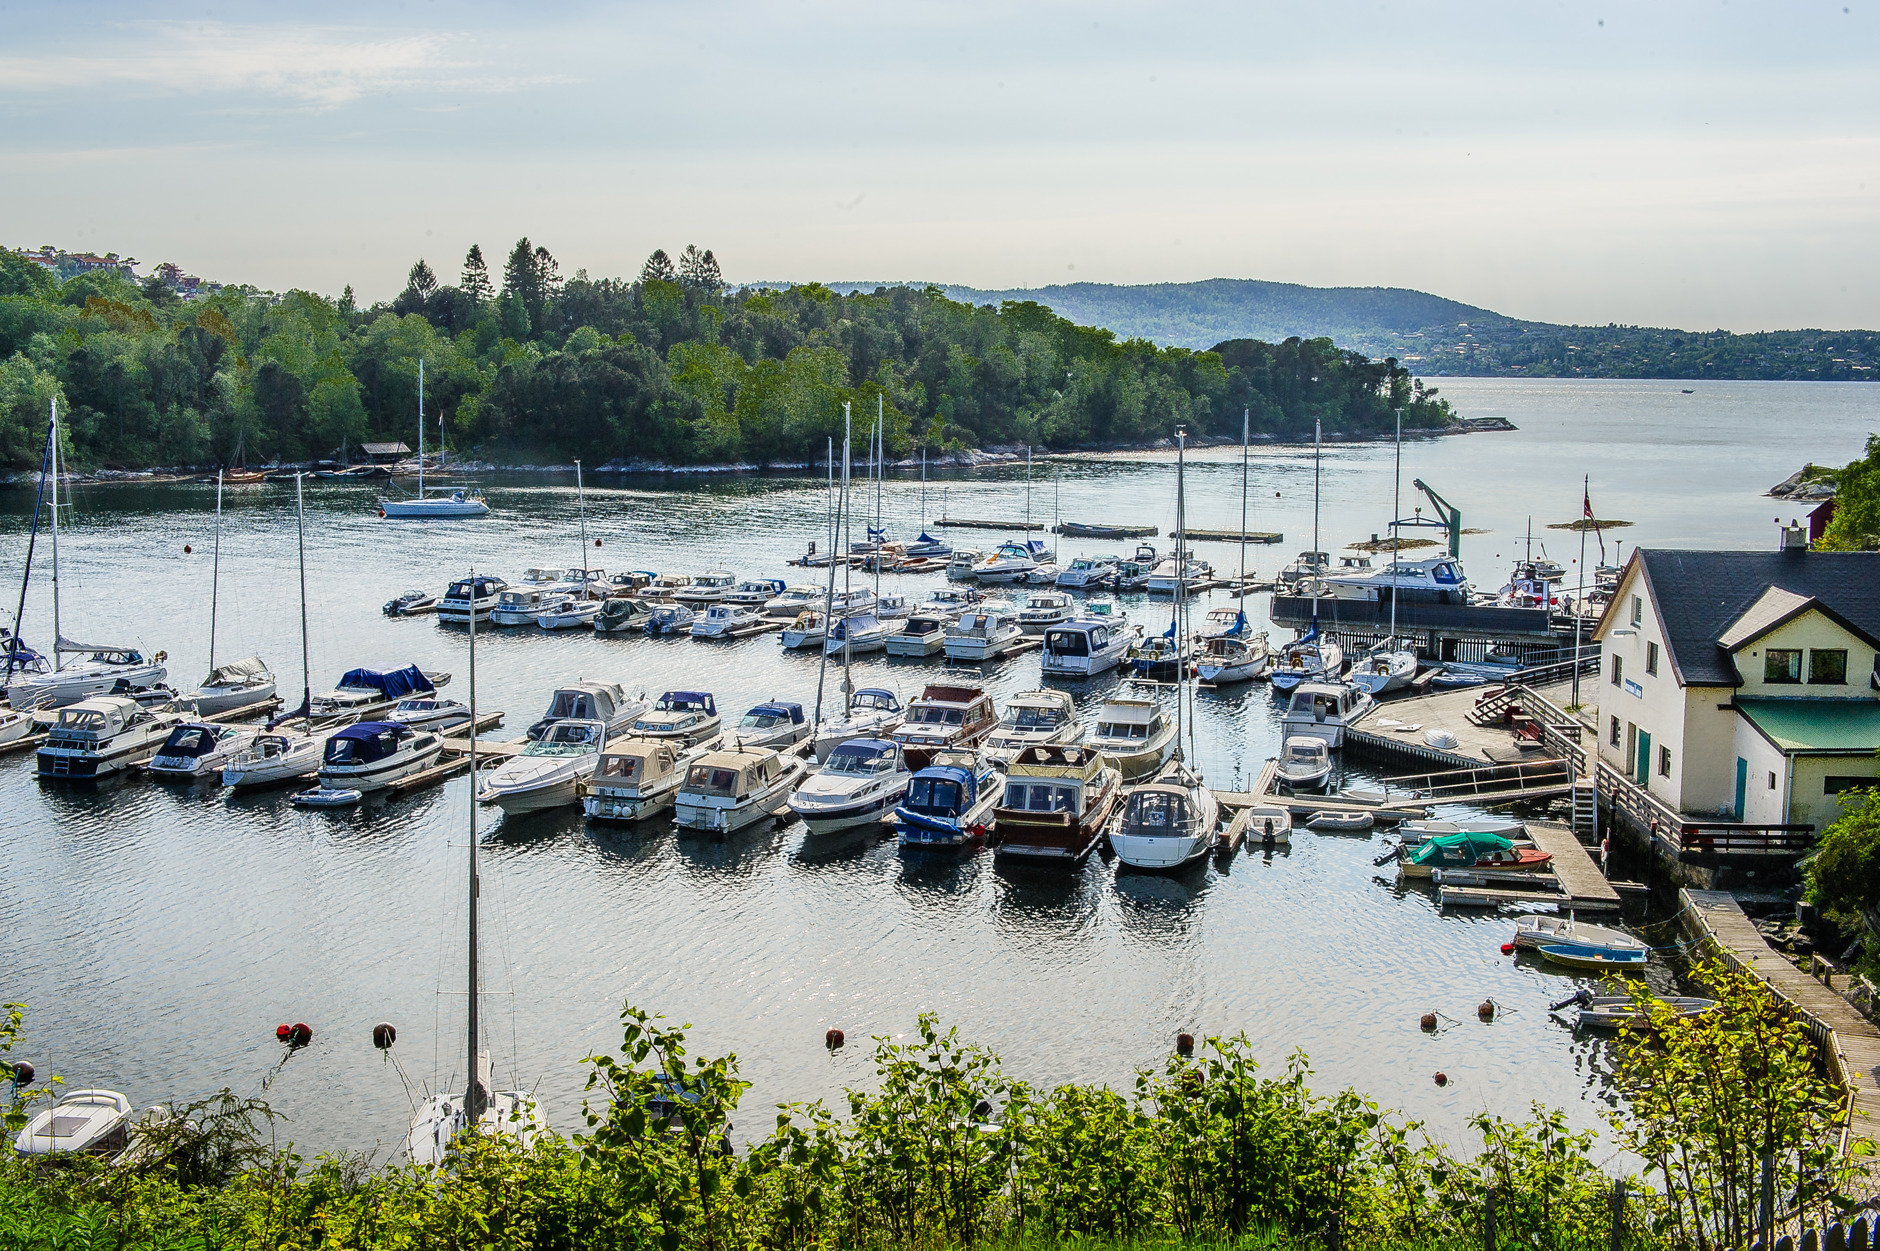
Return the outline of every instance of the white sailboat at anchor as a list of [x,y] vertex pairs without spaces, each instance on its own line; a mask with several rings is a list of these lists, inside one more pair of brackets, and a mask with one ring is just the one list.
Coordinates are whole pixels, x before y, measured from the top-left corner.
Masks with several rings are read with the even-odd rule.
[[421,358],[419,370],[418,409],[418,484],[416,497],[401,499],[383,496],[379,500],[380,517],[405,519],[474,517],[487,515],[490,510],[480,493],[468,488],[457,488],[448,495],[426,496],[424,482],[424,363]]

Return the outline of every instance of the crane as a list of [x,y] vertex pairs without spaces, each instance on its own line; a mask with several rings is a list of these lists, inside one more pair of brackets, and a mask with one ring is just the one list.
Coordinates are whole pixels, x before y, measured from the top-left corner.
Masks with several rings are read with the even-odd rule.
[[1420,507],[1414,519],[1398,521],[1398,526],[1419,526],[1446,529],[1449,555],[1453,558],[1460,558],[1460,539],[1463,534],[1460,511],[1420,479],[1415,479],[1412,484],[1427,497],[1437,515],[1437,520],[1422,519]]

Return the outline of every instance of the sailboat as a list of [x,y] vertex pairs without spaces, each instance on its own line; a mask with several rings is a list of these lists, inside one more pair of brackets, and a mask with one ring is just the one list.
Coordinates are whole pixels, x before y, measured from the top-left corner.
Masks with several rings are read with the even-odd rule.
[[[1137,870],[1168,871],[1180,869],[1204,857],[1215,845],[1219,813],[1219,800],[1204,784],[1198,771],[1189,767],[1181,746],[1187,679],[1185,647],[1189,633],[1181,616],[1186,607],[1185,591],[1179,582],[1175,591],[1179,626],[1175,634],[1178,655],[1175,749],[1168,762],[1150,782],[1128,791],[1121,813],[1113,820],[1108,838],[1121,864]],[[1185,427],[1177,427],[1178,461],[1176,559],[1183,557],[1185,545]],[[1194,738],[1192,716],[1187,719],[1191,751]]]
[[[59,549],[59,445],[56,397],[50,404],[48,464],[50,468],[48,500],[51,518],[54,645],[50,663],[43,657],[11,653],[6,691],[9,704],[16,710],[62,707],[94,696],[140,690],[161,684],[167,675],[162,652],[147,658],[139,649],[118,646],[81,644],[65,638],[62,634]],[[83,657],[67,662],[63,658],[68,652]]]
[[[470,1130],[492,1135],[508,1135],[525,1147],[550,1129],[534,1095],[523,1091],[494,1091],[491,1062],[480,1041],[480,978],[478,932],[479,879],[477,869],[478,844],[476,786],[470,786],[465,800],[469,815],[467,919],[467,1083],[461,1095],[445,1092],[429,1096],[417,1109],[407,1139],[407,1152],[413,1163],[433,1167],[443,1166],[459,1136]],[[469,622],[469,777],[477,777],[475,620]]]
[[1240,566],[1238,582],[1242,599],[1230,627],[1203,640],[1196,665],[1197,676],[1203,682],[1216,685],[1252,680],[1264,673],[1270,658],[1267,634],[1252,635],[1244,610],[1247,580],[1246,539],[1248,521],[1250,410],[1243,410],[1243,482],[1240,543]]
[[198,689],[188,693],[202,716],[213,717],[264,703],[274,697],[277,688],[273,674],[259,657],[252,656],[218,667],[214,661],[219,601],[219,561],[223,500],[223,475],[218,471],[209,645],[209,673]]
[[[273,721],[247,748],[222,767],[223,785],[238,788],[277,784],[312,776],[321,764],[326,736],[307,733],[277,731]],[[304,531],[304,474],[295,474],[301,629],[303,658],[303,702],[293,716],[310,717],[311,707]]]
[[927,532],[927,473],[926,450],[923,444],[921,451],[921,520],[918,540],[907,545],[906,554],[911,557],[936,557],[951,556],[953,552],[951,544],[945,540],[934,537]]
[[1391,563],[1384,575],[1391,584],[1391,609],[1390,636],[1370,649],[1363,658],[1354,663],[1350,681],[1373,697],[1408,687],[1416,676],[1417,658],[1414,646],[1396,637],[1396,622],[1400,560],[1398,536],[1398,513],[1400,509],[1401,449],[1401,428],[1402,412],[1396,411],[1396,464],[1393,492],[1393,519],[1391,525]]
[[[1308,632],[1282,647],[1274,659],[1270,681],[1275,693],[1288,694],[1303,681],[1339,680],[1346,664],[1343,648],[1339,642],[1321,634],[1318,619],[1318,602],[1325,589],[1322,580],[1307,577],[1300,582],[1297,593],[1310,595],[1312,600],[1311,628]],[[1314,473],[1313,554],[1319,551],[1320,471],[1322,445],[1322,425],[1315,418]]]
[[454,489],[449,496],[426,497],[424,483],[424,363],[421,358],[419,372],[418,407],[418,486],[416,498],[396,499],[382,496],[379,500],[380,516],[387,518],[456,518],[486,515],[491,511],[478,492],[467,488]]

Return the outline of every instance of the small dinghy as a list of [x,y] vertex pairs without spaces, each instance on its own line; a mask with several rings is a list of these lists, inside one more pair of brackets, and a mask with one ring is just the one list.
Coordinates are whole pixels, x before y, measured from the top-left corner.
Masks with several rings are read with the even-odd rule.
[[358,789],[321,786],[294,794],[291,802],[296,806],[320,808],[335,808],[352,806],[360,803],[364,793]]
[[75,1152],[114,1154],[125,1146],[132,1106],[124,1094],[102,1089],[85,1089],[68,1093],[52,1106],[41,1111],[20,1131],[13,1145],[22,1156]]
[[1646,1010],[1630,995],[1595,995],[1584,989],[1575,995],[1550,1006],[1550,1011],[1559,1011],[1570,1006],[1578,1005],[1577,1024],[1588,1028],[1615,1029],[1624,1024],[1648,1024],[1659,1006],[1668,1007],[1677,1018],[1686,1019],[1705,1014],[1716,1007],[1716,1001],[1693,996],[1651,997],[1646,1001]]
[[1578,921],[1571,917],[1530,916],[1522,918],[1517,924],[1513,940],[1516,949],[1538,950],[1541,946],[1553,943],[1573,943],[1616,948],[1636,947],[1642,949],[1647,945],[1642,940],[1619,929]]
[[1577,943],[1550,943],[1538,947],[1540,954],[1548,960],[1569,968],[1593,971],[1603,971],[1615,969],[1642,968],[1647,963],[1648,953],[1644,948],[1608,947]]
[[1445,751],[1457,749],[1459,742],[1457,736],[1451,731],[1442,729],[1432,729],[1425,732],[1423,736],[1425,743],[1430,747]]
[[1341,833],[1365,832],[1371,830],[1375,824],[1374,816],[1367,812],[1346,812],[1320,811],[1313,814],[1306,822],[1308,828],[1318,832]]

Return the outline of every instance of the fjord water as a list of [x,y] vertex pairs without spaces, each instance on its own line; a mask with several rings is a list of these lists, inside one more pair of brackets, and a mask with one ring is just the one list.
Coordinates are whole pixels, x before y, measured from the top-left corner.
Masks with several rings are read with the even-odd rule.
[[[809,837],[800,825],[766,825],[720,840],[675,835],[668,825],[589,829],[574,809],[511,820],[482,812],[486,1020],[500,1080],[538,1088],[558,1129],[578,1129],[585,1054],[615,1046],[622,999],[693,1024],[697,1051],[736,1051],[751,1081],[739,1135],[765,1133],[775,1102],[826,1098],[867,1079],[869,1035],[905,1035],[923,1010],[996,1049],[1030,1082],[1127,1081],[1168,1054],[1174,1033],[1247,1033],[1271,1069],[1302,1050],[1323,1089],[1353,1085],[1466,1146],[1470,1114],[1524,1115],[1531,1099],[1567,1108],[1575,1125],[1595,1128],[1610,1091],[1606,1043],[1576,1037],[1544,1011],[1573,981],[1497,950],[1512,930],[1506,917],[1438,914],[1428,893],[1397,890],[1372,862],[1383,840],[1301,834],[1292,849],[1169,877],[1125,876],[1096,856],[1075,874],[1006,871],[985,854],[912,860],[879,836]],[[467,779],[349,812],[297,811],[282,791],[243,796],[129,780],[82,788],[35,783],[29,754],[0,759],[7,864],[0,876],[0,998],[28,1003],[29,1059],[73,1084],[119,1088],[140,1104],[262,1088],[304,1150],[391,1146],[409,1115],[399,1077],[369,1046],[371,1025],[392,1020],[412,1079],[461,1087]],[[1521,429],[1405,445],[1404,514],[1419,476],[1464,512],[1466,565],[1478,585],[1499,586],[1531,519],[1558,560],[1578,554],[1544,524],[1578,516],[1583,472],[1599,515],[1633,520],[1625,544],[1762,548],[1795,510],[1760,494],[1805,461],[1846,462],[1880,421],[1880,390],[1825,384],[1708,384],[1444,381],[1467,416],[1506,415]],[[483,522],[395,523],[376,518],[371,488],[308,486],[307,550],[313,684],[321,690],[349,667],[416,663],[457,675],[447,694],[465,697],[464,631],[380,615],[379,605],[409,585],[434,589],[470,568],[507,574],[581,560],[571,476],[492,475],[485,483],[496,514]],[[78,486],[61,537],[66,635],[167,650],[179,686],[207,671],[213,488]],[[813,579],[783,564],[824,533],[825,487],[815,475],[589,479],[587,556],[597,566]],[[818,662],[765,636],[721,645],[526,629],[479,634],[479,704],[508,713],[499,737],[519,735],[559,682],[591,676],[648,692],[686,686],[713,690],[729,720],[770,696],[815,702]],[[297,694],[300,650],[292,487],[229,491],[222,540],[218,659],[260,652]],[[1032,515],[1170,528],[1174,458],[1150,453],[1033,467]],[[1215,785],[1244,784],[1277,748],[1277,709],[1264,686],[1198,695],[1197,756]],[[1391,510],[1391,446],[1335,444],[1323,457],[1322,546],[1332,550],[1386,528]],[[1283,545],[1249,549],[1263,575],[1311,540],[1312,449],[1262,444],[1254,449],[1251,528],[1284,531]],[[934,478],[927,515],[1017,518],[1026,508],[1022,468]],[[1240,510],[1239,450],[1213,449],[1190,458],[1190,524],[1231,528]],[[856,683],[914,693],[945,670],[876,656],[857,663]],[[0,492],[0,569],[18,575],[32,492]],[[920,520],[918,476],[901,473],[883,491],[893,533],[910,536]],[[999,699],[1039,683],[1036,653],[984,668]],[[49,581],[40,565],[24,617],[29,642],[50,638]],[[309,1022],[315,1041],[274,1074],[277,1022]],[[1068,687],[1087,716],[1118,684],[1111,676]],[[1132,598],[1128,611],[1159,631],[1169,608]],[[887,577],[883,587],[916,596],[941,579]],[[1200,550],[1226,572],[1237,549],[1209,543]],[[981,547],[999,534],[954,530],[954,543]],[[846,1030],[847,1049],[824,1051],[827,1027]],[[1504,1007],[1492,1025],[1475,1019],[1485,997]],[[1063,556],[1120,546],[1066,541]],[[1444,1027],[1425,1035],[1417,1018],[1434,1009]]]

